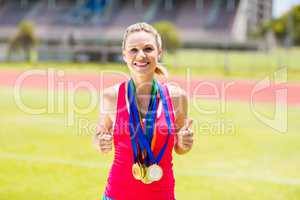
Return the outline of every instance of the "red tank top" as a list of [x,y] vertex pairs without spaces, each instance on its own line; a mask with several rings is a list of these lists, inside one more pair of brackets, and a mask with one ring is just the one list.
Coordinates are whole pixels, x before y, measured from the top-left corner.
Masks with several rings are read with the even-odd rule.
[[[134,179],[132,174],[133,156],[133,152],[131,144],[129,128],[129,111],[126,103],[127,99],[126,86],[127,88],[127,82],[122,82],[119,87],[117,103],[117,112],[114,127],[114,160],[112,164],[107,182],[105,193],[106,196],[115,200],[170,200],[174,200],[174,190],[175,182],[173,173],[172,152],[174,144],[174,112],[172,102],[166,85],[163,85],[164,94],[167,100],[171,121],[171,133],[166,150],[159,164],[163,171],[163,178],[150,184],[145,184],[138,180]],[[165,112],[162,105],[157,106],[161,107],[161,112],[159,107],[157,113],[156,132],[156,142],[154,150],[154,154],[156,157],[164,144],[168,133],[167,124],[165,118]],[[158,104],[162,104],[160,99]]]

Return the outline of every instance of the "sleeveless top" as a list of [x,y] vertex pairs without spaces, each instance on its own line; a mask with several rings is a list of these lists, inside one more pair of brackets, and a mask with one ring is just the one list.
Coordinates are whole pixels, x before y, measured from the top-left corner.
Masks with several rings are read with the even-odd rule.
[[[171,134],[169,138],[167,147],[163,156],[159,164],[163,171],[163,176],[161,179],[150,184],[145,184],[138,180],[134,179],[132,174],[133,156],[133,152],[131,144],[129,126],[129,112],[127,96],[127,82],[122,82],[119,87],[117,102],[117,110],[113,136],[114,138],[114,159],[109,174],[105,191],[105,195],[109,198],[116,200],[129,200],[127,199],[136,200],[175,200],[174,191],[175,181],[173,171],[172,152],[174,144],[174,135],[175,131],[174,120],[174,111],[171,99],[166,85],[162,85],[167,102],[171,121]],[[165,112],[160,99],[156,119],[156,143],[153,152],[156,157],[167,139],[168,128],[165,116]]]

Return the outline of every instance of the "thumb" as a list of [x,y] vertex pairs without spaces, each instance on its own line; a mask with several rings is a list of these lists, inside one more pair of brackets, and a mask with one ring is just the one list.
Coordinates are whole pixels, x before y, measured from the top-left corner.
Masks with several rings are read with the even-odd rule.
[[186,122],[186,123],[183,128],[183,129],[187,129],[192,127],[193,120],[192,119],[188,119]]

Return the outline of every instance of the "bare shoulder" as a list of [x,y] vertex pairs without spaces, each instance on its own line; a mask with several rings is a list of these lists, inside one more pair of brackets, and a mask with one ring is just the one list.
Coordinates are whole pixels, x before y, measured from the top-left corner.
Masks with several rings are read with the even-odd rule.
[[173,84],[167,84],[168,89],[172,100],[174,104],[175,103],[179,103],[177,102],[183,100],[187,97],[186,94],[186,93],[180,86]]
[[106,88],[103,90],[100,101],[100,110],[102,114],[108,115],[111,119],[113,122],[114,120],[116,111],[117,101],[119,86],[121,84],[116,84],[116,85]]
[[103,98],[107,99],[108,100],[116,100],[118,92],[118,86],[119,84],[112,86],[104,89],[103,92]]
[[175,117],[178,118],[180,114],[181,115],[185,115],[187,108],[187,97],[186,93],[180,86],[173,84],[167,84],[167,85],[170,95],[173,105],[175,113]]

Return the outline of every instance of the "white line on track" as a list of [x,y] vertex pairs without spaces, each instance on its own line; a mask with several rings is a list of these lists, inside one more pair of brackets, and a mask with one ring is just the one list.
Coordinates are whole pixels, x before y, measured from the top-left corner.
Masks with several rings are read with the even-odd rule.
[[77,167],[90,168],[100,168],[109,167],[110,164],[109,163],[99,162],[88,161],[78,160],[69,160],[58,158],[51,158],[47,157],[47,158],[35,156],[27,155],[23,155],[11,153],[0,153],[0,159],[6,159],[18,161],[22,161],[38,163],[47,164],[53,164],[68,165]]

